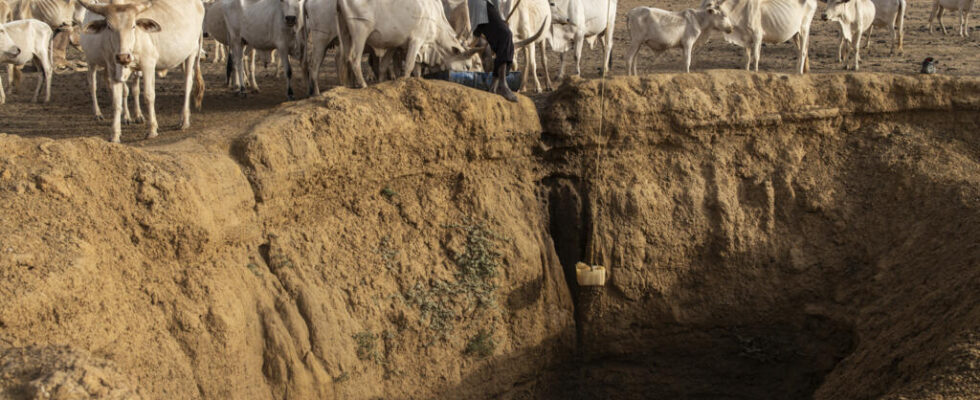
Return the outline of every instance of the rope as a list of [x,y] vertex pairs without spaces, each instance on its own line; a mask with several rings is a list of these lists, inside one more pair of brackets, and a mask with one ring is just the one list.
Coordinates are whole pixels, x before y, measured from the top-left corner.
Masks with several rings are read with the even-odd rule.
[[[595,198],[593,202],[595,212],[592,220],[593,242],[590,251],[589,261],[593,265],[598,265],[597,249],[598,231],[597,225],[601,215],[602,184],[604,180],[601,167],[602,159],[602,137],[604,129],[604,114],[606,79],[608,68],[608,59],[603,51],[602,64],[600,82],[600,118],[599,129],[595,137],[596,145],[595,172],[596,182]],[[607,0],[607,11],[606,16],[607,30],[610,22],[611,8],[612,0]],[[606,43],[605,46],[611,46],[612,43]]]

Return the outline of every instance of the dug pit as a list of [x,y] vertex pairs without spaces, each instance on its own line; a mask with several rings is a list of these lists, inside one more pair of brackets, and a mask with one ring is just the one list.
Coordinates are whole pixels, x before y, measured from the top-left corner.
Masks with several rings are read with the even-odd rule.
[[[133,149],[90,139],[56,141],[0,136],[0,206],[5,217],[0,227],[0,393],[32,399],[42,390],[135,393],[147,398],[584,398],[822,399],[975,398],[980,396],[980,141],[980,79],[863,74],[798,76],[729,72],[609,79],[600,119],[600,81],[570,80],[549,97],[513,105],[487,94],[443,83],[406,79],[362,90],[336,89],[319,98],[284,107],[258,125],[228,141],[197,137],[159,148]],[[605,287],[577,287],[573,267],[582,259],[609,266],[611,279]],[[91,385],[88,369],[110,377]]]

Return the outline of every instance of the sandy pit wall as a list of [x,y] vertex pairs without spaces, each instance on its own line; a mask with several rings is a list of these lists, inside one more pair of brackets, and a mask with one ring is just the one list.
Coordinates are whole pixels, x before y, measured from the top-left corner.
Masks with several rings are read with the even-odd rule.
[[[977,324],[974,287],[977,248],[968,241],[933,245],[920,254],[901,248],[940,237],[951,222],[976,238],[977,139],[959,127],[977,125],[977,80],[857,74],[803,77],[720,72],[611,80],[602,177],[593,176],[598,85],[591,81],[571,81],[547,100],[541,118],[529,100],[513,105],[487,94],[443,83],[403,80],[362,90],[336,89],[320,98],[283,106],[274,115],[221,146],[204,137],[154,149],[114,146],[97,139],[47,140],[0,136],[0,278],[0,361],[3,391],[28,397],[42,390],[135,393],[147,398],[462,398],[535,395],[548,388],[542,372],[584,353],[586,363],[619,357],[631,350],[647,358],[651,348],[706,348],[713,365],[743,367],[725,353],[745,351],[818,396],[938,393],[932,384],[947,379],[976,390],[960,367],[969,364]],[[563,271],[591,245],[612,271],[612,282],[601,292],[580,292]],[[758,377],[744,392],[774,387],[788,395],[800,394],[771,383],[774,373]],[[769,349],[830,355],[821,360],[761,354]],[[937,304],[947,305],[943,319],[909,319]],[[925,265],[933,279],[925,286],[905,277]],[[867,211],[876,198],[888,198],[886,210]],[[857,389],[850,383],[877,378],[872,389]],[[680,363],[690,359],[683,352],[662,359]],[[884,296],[894,288],[917,296]],[[926,329],[940,320],[948,333]],[[728,383],[708,373],[701,382]],[[699,342],[688,339],[697,331],[709,332]],[[821,331],[816,340],[798,331]]]

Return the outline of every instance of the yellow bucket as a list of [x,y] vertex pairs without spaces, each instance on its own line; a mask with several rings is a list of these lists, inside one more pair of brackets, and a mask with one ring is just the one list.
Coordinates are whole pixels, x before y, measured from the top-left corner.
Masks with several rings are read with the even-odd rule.
[[591,266],[581,262],[576,264],[576,277],[579,286],[604,286],[607,278],[607,269],[603,266]]

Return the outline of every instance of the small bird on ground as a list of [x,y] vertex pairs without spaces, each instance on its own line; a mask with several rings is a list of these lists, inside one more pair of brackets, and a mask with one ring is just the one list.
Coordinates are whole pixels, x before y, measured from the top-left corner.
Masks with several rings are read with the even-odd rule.
[[928,57],[922,62],[921,73],[926,74],[935,74],[937,71],[937,67],[938,61],[931,57]]

